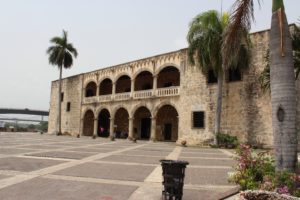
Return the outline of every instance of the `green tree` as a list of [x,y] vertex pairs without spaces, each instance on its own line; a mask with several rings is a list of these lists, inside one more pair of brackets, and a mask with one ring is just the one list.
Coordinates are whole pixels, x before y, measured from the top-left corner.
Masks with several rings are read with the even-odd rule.
[[224,66],[222,56],[220,52],[221,47],[222,47],[224,31],[228,24],[229,16],[230,15],[226,14],[221,15],[216,11],[212,10],[200,14],[195,17],[190,24],[189,33],[188,31],[187,40],[189,45],[188,52],[188,57],[191,64],[193,65],[197,64],[201,69],[204,74],[207,74],[209,70],[213,70],[214,74],[218,78],[217,95],[217,102],[215,122],[214,133],[214,144],[218,144],[217,138],[217,134],[220,133],[221,116],[222,100],[222,93],[224,74],[224,69],[241,67],[244,66],[248,66],[249,57],[248,44],[248,36],[243,31],[243,36],[244,40],[240,43],[238,57],[232,58],[229,63],[228,67]]
[[[292,34],[292,38],[293,56],[294,63],[295,79],[297,80],[299,76],[300,72],[300,32],[297,26],[295,30],[296,31]],[[262,72],[259,77],[259,80],[261,87],[264,92],[270,89],[270,57],[269,48],[268,51],[266,53],[265,59],[267,64],[263,71]]]
[[[297,142],[298,144],[296,128],[296,91],[294,73],[294,69],[292,45],[291,39],[284,6],[283,0],[273,0],[271,29],[270,32],[270,40],[269,44],[270,50],[270,68],[272,115],[272,120],[276,166],[277,171],[289,170],[290,171],[295,171],[297,160]],[[249,30],[251,26],[251,20],[254,19],[254,4],[253,0],[237,0],[233,6],[233,11],[231,15],[229,25],[225,35],[225,41],[223,44],[222,54],[225,59],[225,63],[229,61],[227,58],[228,55],[236,55],[237,53],[235,49],[240,41],[239,34],[240,31],[245,29]]]
[[62,87],[61,89],[62,69],[64,68],[66,69],[71,67],[73,64],[73,56],[77,57],[78,54],[76,49],[74,48],[72,43],[68,43],[67,32],[63,30],[63,36],[61,37],[53,37],[50,41],[53,45],[54,46],[50,46],[47,50],[47,54],[49,55],[49,63],[52,65],[56,65],[59,69],[60,73],[59,74],[59,80],[58,99],[57,110],[56,129],[56,133],[57,135],[61,135],[61,94]]

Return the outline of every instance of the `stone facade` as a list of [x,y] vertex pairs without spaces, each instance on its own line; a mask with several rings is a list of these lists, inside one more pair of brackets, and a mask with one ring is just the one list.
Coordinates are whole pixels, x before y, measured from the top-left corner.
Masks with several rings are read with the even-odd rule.
[[[212,138],[215,116],[217,83],[208,83],[207,76],[203,75],[197,66],[191,66],[187,59],[187,48],[181,50],[151,57],[78,75],[63,79],[62,85],[64,96],[62,107],[62,131],[75,135],[90,135],[106,136],[116,134],[116,136],[144,139],[178,141],[186,140],[188,145],[198,145]],[[252,48],[251,65],[245,70],[241,71],[241,80],[231,81],[228,74],[224,82],[221,129],[223,133],[237,136],[242,141],[247,141],[254,144],[273,145],[272,131],[270,93],[264,93],[260,88],[258,77],[266,65],[264,57],[268,48],[269,32],[263,31],[251,34]],[[57,109],[57,101],[58,81],[53,81],[52,85],[49,121],[49,132],[54,133],[55,125]],[[203,118],[195,119],[195,112],[204,112]],[[300,81],[297,81],[297,92],[300,93]],[[68,101],[71,103],[70,111],[66,110]],[[298,111],[300,114],[300,103],[298,103]],[[199,120],[200,126],[194,124]],[[200,127],[203,121],[204,126]]]

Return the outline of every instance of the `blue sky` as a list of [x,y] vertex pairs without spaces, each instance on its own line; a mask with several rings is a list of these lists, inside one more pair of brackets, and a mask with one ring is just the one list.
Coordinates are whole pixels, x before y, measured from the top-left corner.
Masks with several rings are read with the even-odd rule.
[[[51,80],[58,79],[58,69],[48,64],[48,58],[46,52],[51,37],[62,35],[62,28],[68,31],[70,40],[78,50],[79,55],[71,69],[64,71],[64,77],[94,70],[113,65],[183,48],[187,45],[185,39],[189,23],[194,16],[202,12],[213,9],[221,10],[221,0],[97,0],[0,0],[1,5],[0,10],[0,70],[0,88],[1,94],[0,107],[11,107],[39,109],[49,110]],[[261,4],[261,9],[256,5],[256,20],[251,32],[270,28],[271,15],[271,0],[264,0]],[[295,23],[300,16],[299,10],[300,0],[285,0],[287,16],[290,23]],[[234,0],[223,0],[223,10],[228,11]]]

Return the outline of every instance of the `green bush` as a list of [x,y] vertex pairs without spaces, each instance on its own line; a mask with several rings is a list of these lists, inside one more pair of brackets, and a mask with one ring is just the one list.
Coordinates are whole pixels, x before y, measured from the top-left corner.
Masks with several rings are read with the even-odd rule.
[[300,177],[296,174],[285,171],[281,172],[275,172],[274,160],[267,152],[263,152],[256,154],[253,151],[249,146],[243,144],[237,149],[236,154],[238,155],[237,160],[238,164],[235,168],[236,172],[229,177],[229,181],[240,185],[242,190],[258,190],[256,189],[278,192],[276,193],[298,196],[296,197],[300,197]]
[[217,136],[218,146],[220,147],[231,148],[235,148],[237,147],[239,143],[238,144],[238,140],[236,136],[231,136],[227,134],[218,133]]

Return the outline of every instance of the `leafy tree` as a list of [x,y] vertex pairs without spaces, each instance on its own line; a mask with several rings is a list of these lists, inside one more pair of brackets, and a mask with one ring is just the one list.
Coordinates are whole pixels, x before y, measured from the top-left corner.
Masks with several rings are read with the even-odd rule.
[[239,52],[237,56],[230,61],[228,67],[223,65],[223,59],[220,50],[222,46],[223,40],[224,31],[228,24],[229,16],[227,13],[220,15],[217,11],[211,10],[200,14],[195,17],[190,24],[189,33],[188,31],[187,40],[189,45],[188,52],[188,57],[191,64],[195,65],[196,63],[201,69],[204,74],[207,74],[209,70],[213,70],[214,73],[218,79],[217,96],[217,104],[215,121],[214,136],[214,144],[217,145],[217,134],[220,133],[221,116],[222,100],[222,93],[224,74],[224,69],[232,68],[236,68],[244,66],[248,66],[249,57],[248,44],[248,36],[245,32],[241,32],[241,36],[245,39],[239,44]]
[[49,55],[49,63],[52,65],[56,65],[59,69],[60,73],[59,75],[59,79],[58,100],[57,109],[56,132],[57,135],[61,135],[61,93],[62,87],[61,89],[62,69],[64,68],[66,69],[71,67],[73,64],[73,56],[77,57],[78,54],[76,49],[74,48],[72,43],[68,43],[67,32],[63,30],[63,36],[61,37],[53,37],[50,41],[53,45],[54,46],[50,46],[47,50],[47,54]]
[[[272,120],[276,166],[277,171],[289,170],[290,171],[295,171],[297,160],[297,142],[298,144],[296,128],[296,91],[294,73],[294,69],[292,45],[289,29],[285,12],[284,4],[283,0],[273,0],[272,17],[269,46],[270,50],[270,73],[272,113]],[[236,49],[240,40],[239,34],[243,29],[250,30],[251,24],[251,20],[254,19],[254,4],[253,0],[237,0],[233,6],[233,11],[230,17],[228,28],[225,35],[225,41],[223,44],[222,52],[226,64],[230,61],[226,56],[233,55],[238,55]]]

